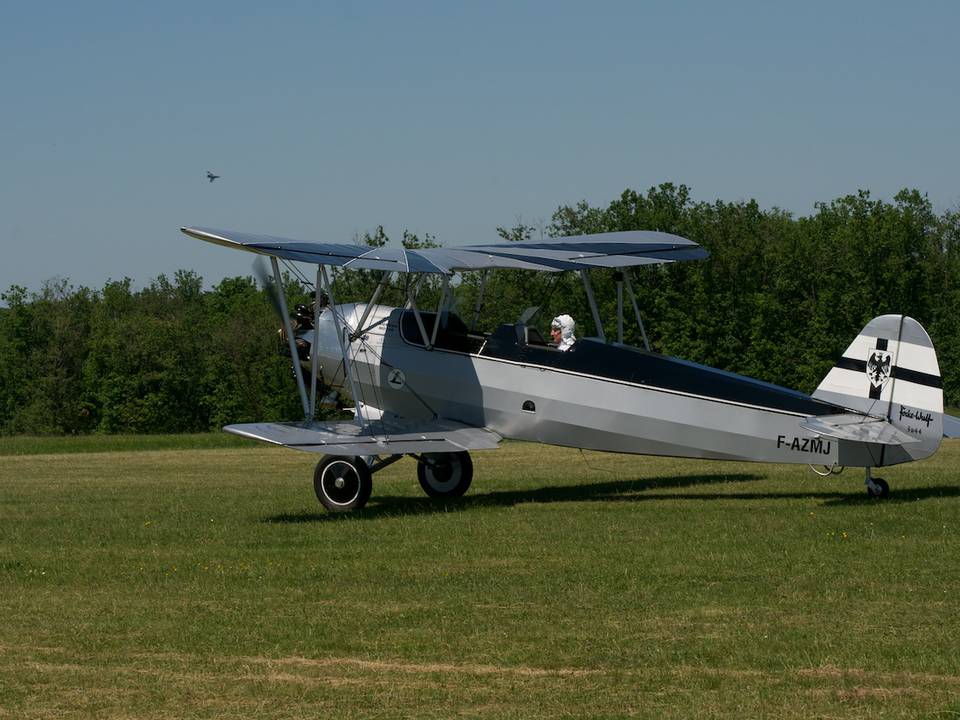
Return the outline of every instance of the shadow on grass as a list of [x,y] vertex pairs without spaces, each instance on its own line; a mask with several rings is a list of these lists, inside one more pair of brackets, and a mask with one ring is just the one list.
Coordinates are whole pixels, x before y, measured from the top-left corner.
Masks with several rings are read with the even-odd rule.
[[487,507],[509,507],[526,503],[550,503],[595,501],[614,502],[686,497],[700,499],[738,496],[718,493],[679,495],[674,493],[642,494],[652,490],[664,490],[687,487],[758,480],[763,476],[750,474],[712,475],[688,475],[572,485],[550,486],[527,490],[495,491],[484,493],[472,492],[461,498],[441,500],[424,497],[377,495],[375,483],[373,499],[363,510],[357,513],[334,514],[321,511],[310,513],[283,514],[263,518],[264,523],[283,523],[325,522],[346,519],[371,519],[385,517],[458,512]]
[[854,494],[839,494],[833,499],[825,501],[825,505],[867,505],[877,503],[904,503],[941,498],[953,498],[960,497],[960,487],[956,486],[925,487],[917,488],[900,488],[892,487],[888,498],[881,500],[867,496],[865,487],[861,486],[861,492]]
[[865,490],[853,485],[850,492],[833,491],[747,492],[655,492],[666,490],[753,481],[766,478],[762,475],[740,473],[731,474],[687,475],[571,485],[549,486],[528,490],[471,493],[461,498],[440,500],[421,497],[377,495],[375,486],[372,501],[360,512],[337,514],[324,511],[280,514],[263,518],[261,522],[279,524],[310,523],[449,513],[492,507],[510,507],[526,503],[599,502],[633,502],[657,500],[735,500],[739,501],[797,499],[819,499],[826,505],[852,505],[907,502],[946,497],[960,497],[960,487],[953,486],[924,488],[892,489],[887,500],[881,501],[868,497]]

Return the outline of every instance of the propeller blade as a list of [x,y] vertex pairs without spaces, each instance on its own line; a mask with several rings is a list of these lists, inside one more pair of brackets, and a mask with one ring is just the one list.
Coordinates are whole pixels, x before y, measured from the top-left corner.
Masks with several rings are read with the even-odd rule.
[[272,277],[268,272],[266,263],[263,258],[258,256],[253,263],[253,271],[256,279],[263,289],[266,290],[273,310],[282,323],[284,318],[288,313],[288,309],[281,305],[278,295],[276,283]]

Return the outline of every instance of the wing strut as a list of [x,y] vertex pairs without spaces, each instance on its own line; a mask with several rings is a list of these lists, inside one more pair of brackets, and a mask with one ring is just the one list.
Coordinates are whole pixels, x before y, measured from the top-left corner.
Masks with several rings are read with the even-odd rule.
[[470,330],[475,332],[478,322],[482,306],[487,277],[489,271],[486,269],[481,272],[481,280],[478,294],[475,306],[474,318]]
[[285,333],[287,337],[301,401],[305,416],[308,420],[312,419],[311,407],[308,400],[295,340],[287,308],[277,256],[270,256],[271,264],[274,277],[274,283],[278,297],[279,307],[283,310],[282,317]]
[[645,350],[650,351],[650,346],[634,292],[630,278],[630,273],[626,272],[624,275],[625,285],[633,307],[642,336]]
[[623,344],[624,340],[623,327],[623,272],[619,272],[614,273],[616,288],[617,318],[617,342]]
[[598,335],[602,342],[606,342],[605,334],[593,293],[592,287],[586,270],[582,268],[579,272],[583,282],[586,294],[594,320]]
[[415,303],[415,298],[419,291],[421,285],[426,275],[422,273],[413,281],[407,283],[406,287],[408,300],[405,309],[410,309]]
[[[413,311],[418,327],[421,333],[424,344],[428,350],[432,349],[429,336],[427,332],[415,300],[415,295],[416,290],[412,288],[408,288],[408,300],[407,307]],[[419,280],[416,286],[419,289]]]
[[448,294],[449,288],[449,277],[445,274],[443,277],[443,285],[436,315],[429,344],[428,349],[432,349],[436,342],[437,335]]
[[317,387],[317,380],[319,369],[319,352],[316,351],[319,346],[319,337],[320,317],[322,310],[319,292],[321,285],[321,266],[318,264],[315,284],[314,321],[314,333],[313,342],[311,346],[311,377],[310,400],[310,409],[308,420],[312,421],[316,415]]
[[329,278],[324,265],[318,265],[320,276],[325,290],[329,299],[330,308],[333,315],[334,323],[343,360],[345,374],[350,382],[351,392],[354,400],[357,420],[362,427],[366,426],[361,407],[360,395],[353,376],[352,365],[349,359],[347,347],[344,343],[344,334],[347,330],[345,317],[339,314]]
[[393,272],[388,270],[383,272],[381,279],[376,288],[371,299],[367,304],[354,332],[350,336],[351,342],[359,338],[363,333],[363,328],[366,321],[369,316],[371,311],[378,301],[392,273]]

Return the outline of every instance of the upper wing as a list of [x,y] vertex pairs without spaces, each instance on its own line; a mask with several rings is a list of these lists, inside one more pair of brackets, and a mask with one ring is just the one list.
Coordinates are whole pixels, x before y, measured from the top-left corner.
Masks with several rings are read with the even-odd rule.
[[352,422],[323,422],[255,423],[225,426],[224,430],[238,435],[295,449],[332,455],[388,455],[431,452],[456,452],[464,450],[497,449],[501,438],[497,433],[448,420],[439,419],[426,422],[400,422],[386,423],[379,420],[364,428]]
[[673,234],[650,231],[634,231],[572,236],[497,244],[411,250],[394,248],[374,248],[349,244],[305,242],[285,238],[198,227],[184,227],[180,230],[191,237],[230,247],[290,260],[360,269],[407,272],[450,273],[457,271],[505,268],[556,271],[602,267],[613,268],[708,258],[709,253],[694,242]]

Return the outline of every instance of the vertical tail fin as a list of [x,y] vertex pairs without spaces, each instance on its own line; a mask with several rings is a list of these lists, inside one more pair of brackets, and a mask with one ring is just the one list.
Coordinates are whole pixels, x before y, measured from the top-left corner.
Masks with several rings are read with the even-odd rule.
[[938,449],[943,433],[943,407],[942,384],[937,358],[930,338],[918,321],[904,315],[885,315],[873,319],[867,324],[813,393],[814,397],[866,415],[886,418],[892,425],[916,438],[919,442],[904,447],[914,459],[928,456]]

